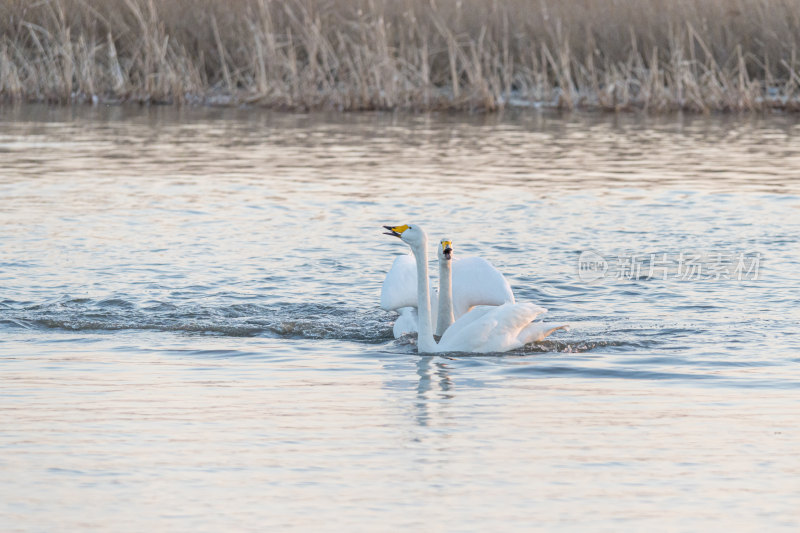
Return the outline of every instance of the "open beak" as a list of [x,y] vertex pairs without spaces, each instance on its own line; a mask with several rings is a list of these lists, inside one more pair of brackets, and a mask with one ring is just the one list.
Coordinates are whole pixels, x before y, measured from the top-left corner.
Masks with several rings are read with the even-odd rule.
[[395,230],[400,229],[399,225],[394,227],[389,226],[382,226],[386,229],[390,231],[384,233],[384,234],[397,237],[399,238],[401,237],[401,233]]
[[447,261],[452,259],[451,255],[453,250],[452,247],[452,241],[450,240],[442,239],[440,244],[442,248],[442,254]]

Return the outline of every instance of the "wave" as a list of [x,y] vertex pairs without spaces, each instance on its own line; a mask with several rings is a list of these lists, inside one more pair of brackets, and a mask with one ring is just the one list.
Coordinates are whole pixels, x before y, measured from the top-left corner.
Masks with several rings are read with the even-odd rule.
[[336,339],[375,343],[380,343],[393,338],[391,328],[394,316],[377,308],[368,310],[355,309],[339,305],[282,303],[264,305],[254,304],[180,304],[152,301],[140,305],[121,297],[98,299],[64,297],[57,300],[41,303],[2,301],[0,307],[0,328],[56,329],[78,331],[154,330],[230,336],[271,336],[289,338]]
[[[38,303],[0,300],[0,329],[48,329],[74,331],[97,331],[148,330],[237,337],[266,336],[280,338],[297,338],[352,341],[375,344],[391,341],[395,347],[412,349],[417,345],[415,336],[408,336],[395,340],[391,328],[397,315],[377,308],[356,308],[340,304],[302,303],[227,303],[173,302],[154,300],[139,302],[120,296],[100,298],[78,298],[66,296]],[[608,323],[599,317],[594,320],[582,321],[575,331],[561,334],[503,355],[526,355],[549,352],[580,353],[598,350],[611,351],[651,348],[658,343],[658,338],[647,335],[660,330],[636,329],[629,331],[618,326],[610,328]]]

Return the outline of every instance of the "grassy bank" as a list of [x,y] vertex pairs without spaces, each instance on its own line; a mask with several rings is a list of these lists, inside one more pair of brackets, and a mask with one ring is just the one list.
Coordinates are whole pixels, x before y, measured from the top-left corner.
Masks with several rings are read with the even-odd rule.
[[678,109],[700,112],[779,109],[800,110],[800,0],[175,0],[1,0],[0,11],[0,96],[4,101],[130,101],[160,103],[254,104],[286,109],[447,109],[494,110],[511,104],[615,110],[638,109],[661,113]]

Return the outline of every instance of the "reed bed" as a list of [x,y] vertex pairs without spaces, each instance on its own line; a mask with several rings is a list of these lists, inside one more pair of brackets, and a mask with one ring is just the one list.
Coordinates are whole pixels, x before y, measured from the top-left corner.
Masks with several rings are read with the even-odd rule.
[[683,110],[694,112],[800,110],[800,0],[187,0],[0,0],[0,97],[3,101],[186,103],[230,105],[250,104],[287,109],[497,110],[509,106],[542,106],[566,109],[641,110],[655,113]]

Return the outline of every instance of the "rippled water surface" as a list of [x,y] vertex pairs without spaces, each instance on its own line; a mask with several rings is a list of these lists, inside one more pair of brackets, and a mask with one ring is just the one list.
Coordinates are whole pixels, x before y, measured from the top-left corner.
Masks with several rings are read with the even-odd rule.
[[[800,312],[800,122],[791,117],[663,118],[524,115],[496,116],[289,115],[250,110],[22,107],[0,109],[0,527],[4,530],[394,530],[404,526],[444,531],[555,528],[586,530],[797,530],[800,526]],[[378,308],[380,282],[404,244],[381,233],[382,223],[424,225],[432,239],[450,235],[460,255],[482,255],[506,274],[518,299],[548,307],[548,319],[570,322],[572,329],[509,354],[418,356],[412,339],[392,339],[393,315]]]

